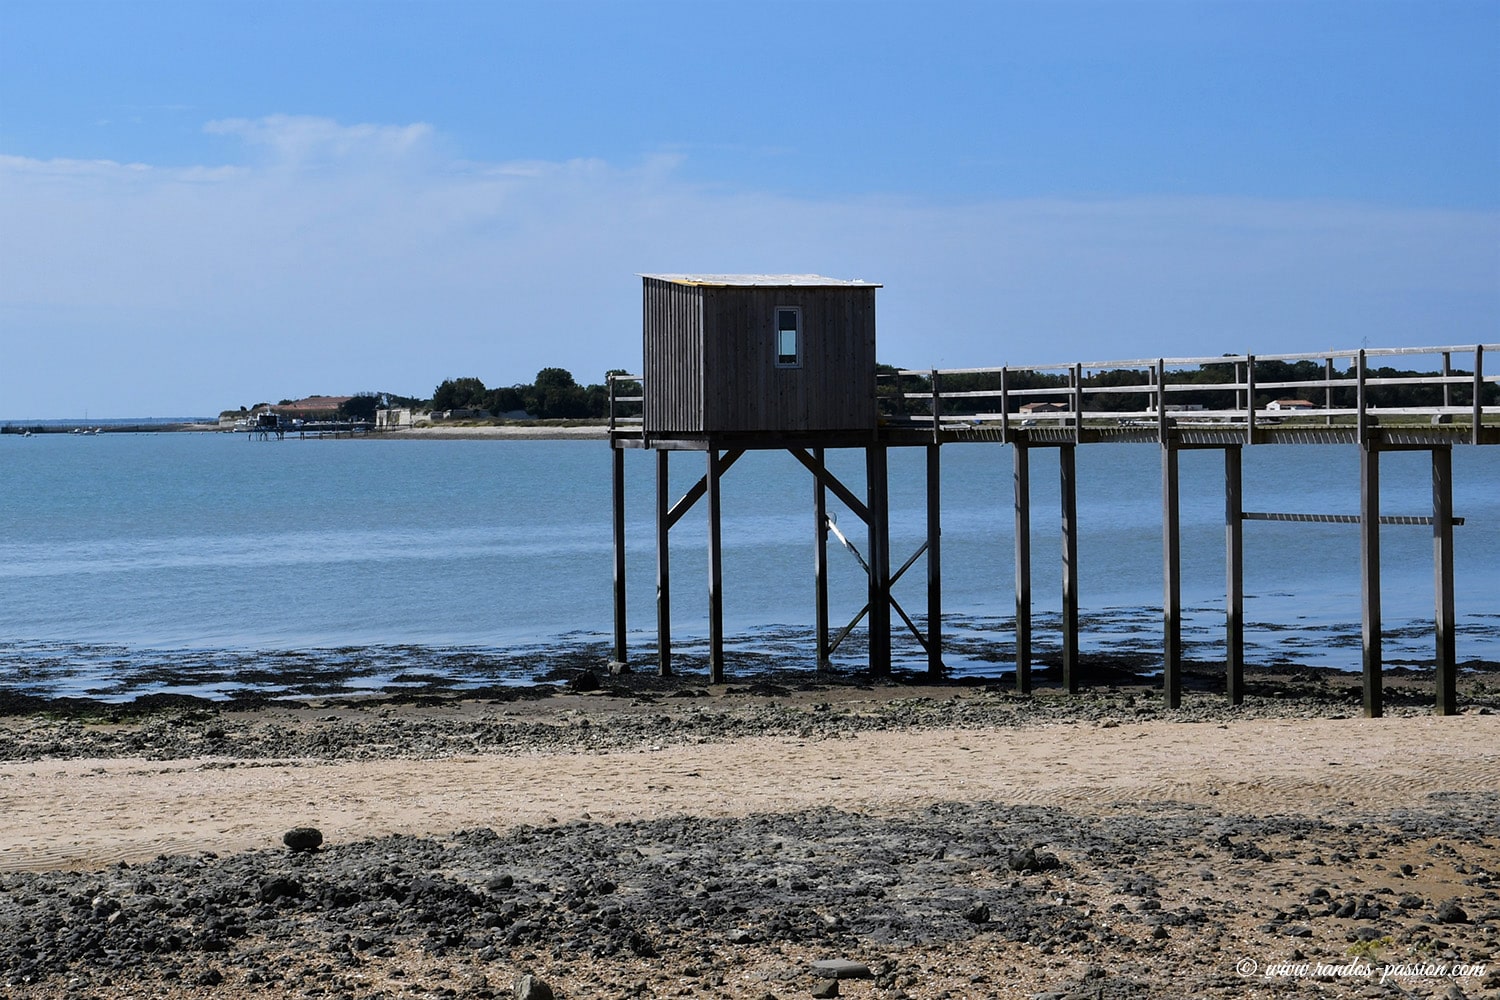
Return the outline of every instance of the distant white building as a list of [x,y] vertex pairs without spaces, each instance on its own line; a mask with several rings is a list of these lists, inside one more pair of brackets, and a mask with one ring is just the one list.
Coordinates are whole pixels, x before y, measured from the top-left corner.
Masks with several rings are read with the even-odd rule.
[[409,427],[413,425],[413,411],[407,407],[398,409],[377,409],[375,415],[375,426],[377,430],[385,430],[403,427]]
[[1308,411],[1320,409],[1317,405],[1309,401],[1298,399],[1280,399],[1267,403],[1266,410],[1289,411]]

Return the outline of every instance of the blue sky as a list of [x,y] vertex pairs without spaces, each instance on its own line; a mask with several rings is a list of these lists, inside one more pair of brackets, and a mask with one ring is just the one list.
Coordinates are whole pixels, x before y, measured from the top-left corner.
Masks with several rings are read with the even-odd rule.
[[286,396],[380,390],[425,395],[444,377],[476,375],[492,386],[530,380],[541,366],[563,365],[584,381],[640,364],[639,271],[811,272],[879,281],[881,360],[924,367],[1494,341],[1500,337],[1500,2],[1477,2],[804,2],[798,3],[128,2],[0,0],[0,418],[201,414]]

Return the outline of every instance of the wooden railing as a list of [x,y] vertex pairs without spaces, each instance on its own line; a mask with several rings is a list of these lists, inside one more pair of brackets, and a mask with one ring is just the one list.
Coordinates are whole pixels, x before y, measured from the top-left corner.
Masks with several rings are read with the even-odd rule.
[[[1013,429],[1154,427],[1163,439],[1173,426],[1237,425],[1251,441],[1258,425],[1337,426],[1355,429],[1362,440],[1368,428],[1381,424],[1467,424],[1476,444],[1485,421],[1500,423],[1500,375],[1484,373],[1485,354],[1500,351],[1500,344],[1374,349],[1291,354],[1149,359],[963,369],[898,370],[876,376],[883,423],[925,426],[934,431],[993,426],[1006,438]],[[1417,358],[1430,357],[1436,373],[1391,372],[1370,362],[1377,358]],[[1388,403],[1396,395],[1408,398],[1406,403]],[[1417,404],[1412,397],[1431,397]]]
[[609,418],[609,428],[611,432],[628,428],[637,428],[643,425],[644,385],[643,376],[630,374],[608,374],[607,379],[609,398],[608,412]]
[[[1486,354],[1500,353],[1500,344],[1368,349],[1287,354],[1098,361],[1043,365],[888,371],[877,375],[877,403],[882,426],[926,428],[934,434],[976,428],[998,429],[1002,441],[1018,430],[1151,428],[1164,440],[1172,428],[1234,426],[1252,443],[1257,429],[1279,425],[1344,428],[1363,441],[1370,427],[1441,423],[1470,428],[1470,441],[1479,444],[1484,424],[1500,425],[1500,373],[1485,375]],[[608,376],[610,431],[630,432],[641,426],[646,390],[641,375]],[[1396,371],[1371,359],[1427,360],[1432,372]],[[1393,395],[1408,398],[1406,403],[1390,403]]]

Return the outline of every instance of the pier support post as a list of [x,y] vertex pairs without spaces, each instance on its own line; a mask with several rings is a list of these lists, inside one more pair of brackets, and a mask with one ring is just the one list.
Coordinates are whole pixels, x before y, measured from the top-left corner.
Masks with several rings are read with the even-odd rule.
[[1433,522],[1436,619],[1435,712],[1440,715],[1456,714],[1456,675],[1453,516],[1451,447],[1432,449]]
[[1361,472],[1361,544],[1363,691],[1364,712],[1367,717],[1380,717],[1383,713],[1383,685],[1380,562],[1379,444],[1371,435],[1360,444]]
[[1078,547],[1077,522],[1075,445],[1066,444],[1059,448],[1063,572],[1062,613],[1062,677],[1064,689],[1071,694],[1079,690],[1078,582]]
[[866,449],[867,506],[869,514],[869,606],[868,617],[869,641],[868,645],[869,667],[871,675],[888,675],[891,671],[889,516],[887,445],[868,445]]
[[1182,682],[1181,669],[1181,591],[1178,448],[1170,436],[1162,445],[1164,628],[1164,646],[1163,689],[1166,706],[1172,709],[1180,707]]
[[1016,688],[1019,694],[1030,694],[1032,687],[1031,664],[1031,571],[1030,547],[1031,537],[1029,506],[1029,448],[1023,440],[1012,443],[1015,547],[1015,630]]
[[613,664],[624,665],[627,661],[625,525],[625,481],[623,449],[612,447],[612,524],[613,546],[613,622],[614,626],[613,647]]
[[658,674],[663,677],[671,675],[670,607],[669,511],[668,450],[661,449],[656,451],[656,537],[657,577],[656,584],[658,647]]
[[[815,552],[814,560],[815,594],[816,670],[823,671],[831,669],[829,657],[829,623],[827,547],[828,533],[826,488],[820,476],[814,475]],[[814,462],[821,473],[824,468],[824,449],[816,447],[813,451]]]
[[1224,450],[1225,478],[1226,609],[1226,693],[1231,704],[1242,705],[1244,694],[1244,587],[1242,469],[1242,447],[1232,445]]
[[926,504],[927,524],[927,588],[928,592],[927,629],[928,675],[935,680],[943,674],[942,649],[941,552],[941,484],[940,445],[926,445],[927,500]]
[[722,470],[721,456],[718,447],[711,446],[707,453],[708,585],[709,637],[709,684],[724,684],[724,652],[722,596],[722,563],[720,481]]

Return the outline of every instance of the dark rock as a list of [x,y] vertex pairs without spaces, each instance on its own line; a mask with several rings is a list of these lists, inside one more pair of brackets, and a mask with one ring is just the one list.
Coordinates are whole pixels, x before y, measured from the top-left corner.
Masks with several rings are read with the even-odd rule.
[[515,979],[513,987],[513,993],[515,1000],[554,1000],[554,993],[547,984],[530,974],[522,974]]
[[1011,853],[1009,860],[1009,866],[1011,870],[1019,872],[1033,872],[1056,869],[1062,864],[1055,855],[1045,852],[1040,852],[1030,847]]
[[815,986],[812,990],[810,995],[814,998],[834,998],[839,996],[839,986],[837,980],[827,980]]
[[875,977],[868,966],[854,961],[834,959],[832,960],[821,960],[813,962],[811,967],[814,975],[824,978],[839,979],[871,979]]
[[591,669],[586,669],[568,682],[568,688],[575,692],[582,693],[596,691],[601,688],[601,682],[599,676]]
[[318,829],[311,827],[299,827],[288,830],[283,836],[283,843],[294,852],[308,852],[317,850],[323,842],[323,835]]
[[273,903],[281,899],[297,899],[303,895],[303,887],[301,883],[293,878],[285,876],[274,876],[261,882],[259,889],[259,897],[262,902]]
[[1449,924],[1455,924],[1468,923],[1469,919],[1467,912],[1454,900],[1450,899],[1439,905],[1436,910],[1436,918],[1440,923]]
[[1238,860],[1251,860],[1263,862],[1268,862],[1272,859],[1267,853],[1256,845],[1248,842],[1237,843],[1227,834],[1222,834],[1217,841],[1217,846],[1230,852],[1232,857]]
[[988,923],[991,917],[991,912],[987,904],[983,902],[978,902],[962,910],[962,917],[971,923],[980,924]]

